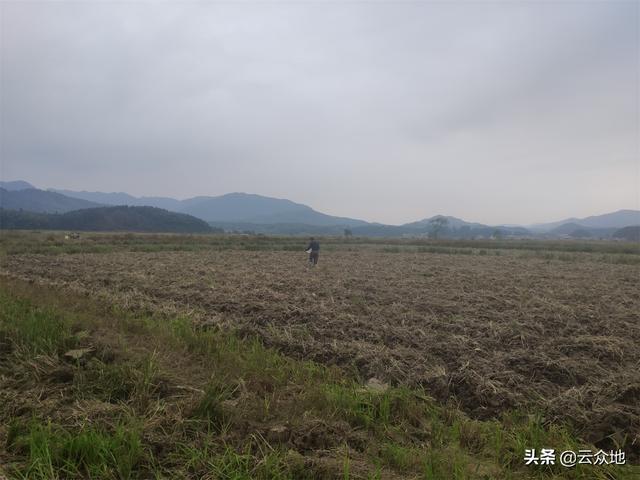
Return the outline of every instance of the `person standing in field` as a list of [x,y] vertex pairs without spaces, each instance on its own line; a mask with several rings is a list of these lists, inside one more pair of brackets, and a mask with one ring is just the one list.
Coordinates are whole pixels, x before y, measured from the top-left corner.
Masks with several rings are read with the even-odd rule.
[[320,246],[319,242],[312,237],[311,236],[310,242],[306,250],[309,254],[309,263],[315,266],[318,263]]

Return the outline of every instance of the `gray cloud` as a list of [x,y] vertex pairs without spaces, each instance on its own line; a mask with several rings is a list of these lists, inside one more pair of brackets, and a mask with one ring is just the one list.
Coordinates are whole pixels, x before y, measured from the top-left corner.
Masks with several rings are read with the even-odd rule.
[[9,3],[0,3],[0,146],[2,177],[28,179],[39,186],[128,192],[133,194],[186,196],[243,191],[290,198],[330,213],[395,224],[443,212],[482,222],[532,222],[640,207],[639,84],[639,6],[636,2],[344,3],[85,3],[67,2]]

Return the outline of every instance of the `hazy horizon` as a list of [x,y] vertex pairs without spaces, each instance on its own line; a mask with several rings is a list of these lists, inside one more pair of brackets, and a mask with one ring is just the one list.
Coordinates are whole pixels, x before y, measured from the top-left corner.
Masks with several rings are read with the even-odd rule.
[[169,3],[0,2],[0,177],[4,180],[24,180],[42,188],[128,193],[135,196],[166,196],[180,199],[243,192],[292,200],[328,214],[396,225],[442,214],[487,224],[531,224],[640,208],[640,4],[632,2],[574,2],[337,3],[317,2]]
[[[582,218],[607,214],[625,210],[640,211],[639,209],[631,208],[622,208],[612,211],[594,212],[584,215],[579,216],[573,215],[566,215],[561,218],[556,218],[548,219],[542,222],[537,222],[529,223],[525,222],[507,223],[496,223],[484,222],[480,219],[470,218],[461,218],[445,212],[436,213],[428,216],[413,219],[400,223],[376,222],[378,221],[358,217],[355,219],[376,223],[399,226],[404,224],[422,220],[435,216],[452,216],[473,223],[478,223],[497,226],[502,225],[507,226],[511,225],[528,227],[540,224],[554,223],[574,218]],[[220,193],[219,195],[197,195],[182,197],[169,197],[165,195],[134,195],[129,192],[113,190],[97,191],[89,191],[81,188],[69,189],[36,185],[24,179],[11,179],[3,181],[25,181],[35,187],[43,190],[70,191],[81,193],[127,194],[139,198],[172,198],[180,201],[202,196],[209,197],[220,196],[232,194],[248,194],[264,196],[258,193],[252,192],[237,191]],[[331,213],[319,210],[312,205],[306,205],[321,213],[327,214],[340,217],[348,217],[339,213]],[[278,197],[269,197],[287,200],[297,203],[304,203],[292,198]]]

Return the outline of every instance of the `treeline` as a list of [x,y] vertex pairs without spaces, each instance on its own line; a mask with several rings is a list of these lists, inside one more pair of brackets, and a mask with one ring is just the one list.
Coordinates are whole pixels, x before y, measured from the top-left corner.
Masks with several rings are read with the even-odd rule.
[[223,222],[211,222],[210,225],[223,229],[227,232],[275,235],[323,235],[340,236],[345,235],[363,237],[417,237],[463,239],[513,237],[526,237],[532,235],[527,229],[519,227],[462,226],[457,228],[446,227],[437,231],[430,225],[394,226],[390,225],[374,224],[350,227],[343,225],[322,226],[293,223],[263,224]]
[[61,214],[36,213],[22,210],[14,210],[0,209],[0,229],[20,229],[98,231],[115,231],[185,233],[204,233],[221,232],[221,229],[212,227],[202,220],[190,215],[171,212],[159,208],[142,206],[115,206],[93,208],[77,210]]
[[465,225],[458,227],[444,226],[441,229],[429,224],[419,225],[406,225],[400,226],[378,225],[373,224],[371,225],[359,226],[351,229],[353,235],[366,236],[380,236],[384,237],[397,236],[424,236],[432,238],[469,239],[479,238],[522,237],[531,236],[531,233],[526,229],[522,227],[505,227],[479,226]]

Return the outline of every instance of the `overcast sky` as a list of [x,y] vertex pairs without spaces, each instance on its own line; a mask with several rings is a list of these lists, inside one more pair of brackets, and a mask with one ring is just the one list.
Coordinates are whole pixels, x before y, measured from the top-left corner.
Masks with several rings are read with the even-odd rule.
[[11,2],[1,1],[0,174],[3,180],[25,179],[41,188],[110,191],[182,198],[240,191],[292,199],[326,213],[388,223],[404,223],[440,213],[486,223],[528,223],[601,213],[624,208],[640,208],[640,8],[638,2],[322,2]]

